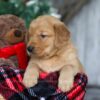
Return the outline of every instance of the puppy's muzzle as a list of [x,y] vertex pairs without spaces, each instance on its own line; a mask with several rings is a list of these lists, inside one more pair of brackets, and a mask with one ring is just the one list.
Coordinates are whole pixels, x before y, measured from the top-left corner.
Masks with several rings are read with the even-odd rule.
[[29,53],[33,53],[32,52],[34,49],[34,47],[30,46],[28,48],[27,46],[27,50]]

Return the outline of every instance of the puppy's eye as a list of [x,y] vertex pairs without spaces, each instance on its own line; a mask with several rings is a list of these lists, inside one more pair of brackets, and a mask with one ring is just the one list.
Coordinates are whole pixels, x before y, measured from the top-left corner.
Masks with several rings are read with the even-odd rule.
[[40,37],[42,38],[46,38],[48,36],[44,34],[41,34]]

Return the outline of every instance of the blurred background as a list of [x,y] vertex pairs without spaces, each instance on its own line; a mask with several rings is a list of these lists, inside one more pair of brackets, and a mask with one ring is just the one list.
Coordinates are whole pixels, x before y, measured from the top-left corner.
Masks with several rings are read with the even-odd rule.
[[72,36],[72,40],[76,47],[78,51],[79,57],[86,71],[89,80],[87,88],[87,93],[85,99],[86,100],[100,100],[100,59],[100,18],[100,0],[0,0],[0,15],[5,14],[13,14],[22,18],[25,20],[27,28],[28,28],[31,20],[34,19],[40,15],[48,14],[51,15],[58,17],[61,20],[68,26]]

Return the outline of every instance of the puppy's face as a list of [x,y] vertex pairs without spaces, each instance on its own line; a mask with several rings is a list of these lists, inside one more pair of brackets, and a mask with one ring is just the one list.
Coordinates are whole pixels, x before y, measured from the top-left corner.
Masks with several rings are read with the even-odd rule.
[[53,17],[49,16],[44,16],[40,17],[31,23],[29,30],[29,33],[27,37],[28,39],[27,46],[28,54],[29,52],[30,56],[41,57],[39,58],[43,57],[41,58],[45,57],[49,57],[53,55],[58,49],[59,48],[63,47],[61,46],[65,44],[66,44],[68,39],[69,39],[69,33],[67,29],[65,28],[64,24],[60,22],[60,21]]
[[27,45],[28,52],[32,55],[35,56],[41,57],[48,56],[51,51],[53,50],[54,46],[54,42],[55,34],[53,30],[52,26],[45,22],[46,23],[42,22],[44,23],[35,23],[30,26],[29,35],[29,41]]

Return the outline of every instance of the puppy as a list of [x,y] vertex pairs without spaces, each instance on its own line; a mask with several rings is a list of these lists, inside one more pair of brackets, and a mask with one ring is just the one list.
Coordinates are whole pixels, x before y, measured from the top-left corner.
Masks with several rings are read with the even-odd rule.
[[63,92],[70,90],[73,86],[74,76],[78,73],[82,73],[83,71],[84,73],[83,68],[77,56],[76,51],[70,39],[70,33],[64,24],[65,23],[63,23],[54,17],[52,16],[45,15],[39,17],[35,20],[32,21],[29,28],[29,34],[27,34],[27,50],[30,56],[30,60],[23,79],[24,84],[28,87],[34,86],[38,81],[40,71],[41,72],[51,73],[52,72],[59,71],[60,74],[58,82],[58,86]]

